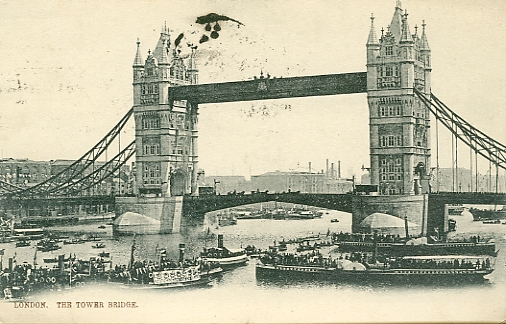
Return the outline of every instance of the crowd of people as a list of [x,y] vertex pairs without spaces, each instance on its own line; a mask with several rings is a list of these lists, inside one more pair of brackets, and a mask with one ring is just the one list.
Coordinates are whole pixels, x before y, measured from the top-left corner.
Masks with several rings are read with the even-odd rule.
[[457,258],[450,260],[421,259],[420,259],[402,258],[398,260],[393,260],[389,261],[390,268],[395,269],[471,269],[478,270],[489,269],[491,265],[489,258],[485,259],[475,259],[477,260],[469,259],[462,259],[460,260]]
[[374,243],[375,241],[379,243],[397,243],[405,241],[405,239],[400,237],[400,235],[386,234],[379,234],[373,235],[375,234],[357,233],[343,233],[342,231],[339,233],[332,233],[331,235],[333,243],[344,242],[355,242]]
[[139,260],[134,262],[130,267],[126,265],[116,265],[108,274],[109,281],[128,283],[148,283],[153,281],[153,273],[155,272],[179,269],[183,269],[194,266],[199,266],[200,271],[203,273],[213,269],[215,265],[209,262],[203,262],[200,258],[184,259],[180,261],[170,259],[166,257],[166,254],[162,253],[159,261],[145,260]]

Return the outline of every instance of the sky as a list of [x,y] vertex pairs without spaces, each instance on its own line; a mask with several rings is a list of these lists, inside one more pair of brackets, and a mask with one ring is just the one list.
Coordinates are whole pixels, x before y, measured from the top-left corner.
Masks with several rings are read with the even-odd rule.
[[[278,77],[357,72],[366,71],[366,43],[370,27],[370,15],[374,12],[377,35],[391,22],[395,0],[238,1],[177,1],[173,0],[117,1],[40,1],[0,0],[0,31],[0,146],[2,157],[27,158],[34,160],[77,159],[102,138],[132,106],[132,66],[138,37],[144,60],[149,49],[154,49],[162,27],[166,23],[174,40],[180,32],[185,32],[186,40],[196,44],[204,28],[195,23],[196,17],[213,12],[231,17],[243,23],[222,22],[220,37],[199,45],[197,52],[201,83],[249,80],[263,72]],[[199,123],[199,166],[209,175],[254,175],[269,171],[307,170],[308,162],[312,161],[313,171],[325,169],[325,160],[341,163],[343,176],[362,175],[361,166],[369,167],[368,105],[365,94],[347,95],[201,105]],[[498,141],[506,144],[506,91],[506,1],[437,0],[403,0],[402,7],[407,10],[411,32],[425,20],[428,39],[432,52],[432,92],[460,116]],[[440,127],[440,166],[451,166],[450,135]],[[469,168],[469,151],[461,143],[459,158],[461,167]],[[122,135],[123,146],[134,139],[133,120]],[[435,164],[435,123],[432,123],[433,164]],[[489,164],[481,159],[478,167],[485,173]]]

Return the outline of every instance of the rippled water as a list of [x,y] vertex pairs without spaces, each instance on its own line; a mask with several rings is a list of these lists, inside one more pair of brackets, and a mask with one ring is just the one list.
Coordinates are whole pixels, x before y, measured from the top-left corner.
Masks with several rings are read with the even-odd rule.
[[[255,259],[251,260],[248,265],[223,274],[222,278],[209,287],[192,289],[166,290],[142,290],[107,284],[99,284],[78,289],[48,292],[31,297],[30,301],[46,301],[48,309],[15,309],[12,303],[0,303],[0,320],[8,322],[228,322],[353,322],[474,321],[500,321],[506,319],[506,225],[487,225],[471,221],[465,214],[458,222],[457,232],[451,235],[458,236],[479,235],[483,237],[494,237],[500,250],[496,263],[496,269],[489,277],[487,282],[480,284],[450,285],[425,285],[358,284],[285,280],[281,281],[260,281],[255,278]],[[349,214],[331,211],[320,219],[310,220],[240,220],[236,226],[223,227],[214,232],[224,234],[226,246],[233,248],[253,244],[258,247],[267,248],[274,240],[287,239],[330,231],[350,231],[352,218]],[[205,246],[216,246],[216,237],[205,239],[203,228],[181,234],[136,236],[137,258],[153,258],[157,247],[166,247],[171,257],[177,258],[177,243],[186,242],[188,256],[196,255]],[[104,230],[97,229],[98,224],[73,226],[72,232],[98,232],[105,237],[106,251],[113,253],[113,263],[127,263],[132,237],[113,238],[109,227]],[[65,245],[61,250],[51,253],[38,253],[37,258],[42,264],[42,258],[63,253],[76,253],[78,257],[85,258],[98,252],[90,247],[92,242],[81,245]],[[33,262],[34,247],[27,247],[16,250],[18,262]],[[82,301],[104,301],[104,309],[77,309],[75,303]],[[107,302],[134,301],[139,307],[121,309],[107,308]],[[57,301],[73,301],[74,309],[56,309]],[[5,251],[4,261],[14,253],[13,243],[0,245]],[[330,223],[331,218],[338,218],[340,223]]]

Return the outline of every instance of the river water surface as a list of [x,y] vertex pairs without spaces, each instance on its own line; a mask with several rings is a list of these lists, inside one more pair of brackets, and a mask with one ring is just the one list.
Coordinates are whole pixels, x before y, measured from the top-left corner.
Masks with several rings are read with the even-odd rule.
[[[168,290],[133,289],[111,284],[97,284],[68,290],[43,292],[32,296],[29,301],[46,301],[47,309],[16,309],[13,302],[0,302],[0,322],[65,322],[106,322],[179,322],[195,323],[201,322],[421,322],[448,321],[452,322],[503,321],[506,317],[506,226],[473,222],[466,211],[463,216],[457,216],[457,231],[451,235],[464,236],[477,235],[494,238],[500,251],[496,263],[496,269],[484,283],[453,285],[405,285],[299,281],[260,281],[255,278],[255,259],[251,259],[247,265],[225,273],[209,287]],[[351,230],[351,214],[331,211],[320,219],[308,220],[239,220],[237,225],[214,229],[214,234],[224,234],[225,246],[232,248],[253,244],[257,247],[266,248],[275,240],[288,239],[316,234],[326,234],[328,230],[346,232]],[[203,247],[217,246],[216,236],[206,237],[203,227],[187,233],[166,235],[154,235],[136,236],[136,259],[154,259],[156,248],[167,248],[170,257],[177,258],[178,243],[186,243],[186,257],[197,256]],[[52,228],[61,232],[81,233],[97,233],[102,236],[106,246],[104,250],[113,254],[113,264],[128,264],[132,237],[113,237],[110,226],[105,229],[97,229],[98,223],[62,228]],[[98,253],[91,248],[92,242],[78,245],[64,245],[61,250],[45,253],[37,253],[37,264],[42,265],[42,259],[71,252],[84,259]],[[5,249],[4,262],[15,253],[17,262],[34,262],[34,246],[14,249],[14,243],[0,244],[0,249]],[[76,302],[103,301],[104,308],[76,308]],[[108,308],[108,302],[136,302],[137,308]],[[57,302],[72,302],[72,309],[57,308]],[[331,218],[338,218],[341,222],[331,223]]]

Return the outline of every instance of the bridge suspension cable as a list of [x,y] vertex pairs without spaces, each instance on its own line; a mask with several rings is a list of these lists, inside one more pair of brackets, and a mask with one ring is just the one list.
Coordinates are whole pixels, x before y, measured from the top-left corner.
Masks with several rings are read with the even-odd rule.
[[134,112],[132,107],[122,118],[103,138],[81,157],[69,166],[50,178],[34,186],[15,190],[11,190],[9,194],[13,196],[46,195],[53,192],[58,192],[59,188],[65,188],[75,183],[80,179],[87,176],[86,170],[91,166],[93,166],[98,159],[120,133]]
[[[119,153],[106,163],[99,168],[72,183],[68,183],[64,186],[57,188],[50,193],[54,194],[60,194],[73,196],[77,194],[85,191],[93,187],[98,185],[115,174],[135,153],[135,139]],[[118,177],[121,177],[120,173],[118,173]]]
[[0,193],[6,193],[18,190],[23,190],[24,188],[20,186],[7,182],[3,180],[0,180]]
[[415,94],[418,96],[436,118],[436,120],[441,122],[455,137],[466,144],[477,153],[495,165],[497,170],[500,168],[506,170],[506,145],[500,143],[473,126],[449,108],[442,102],[435,95],[431,93],[430,98],[416,89],[414,89]]

